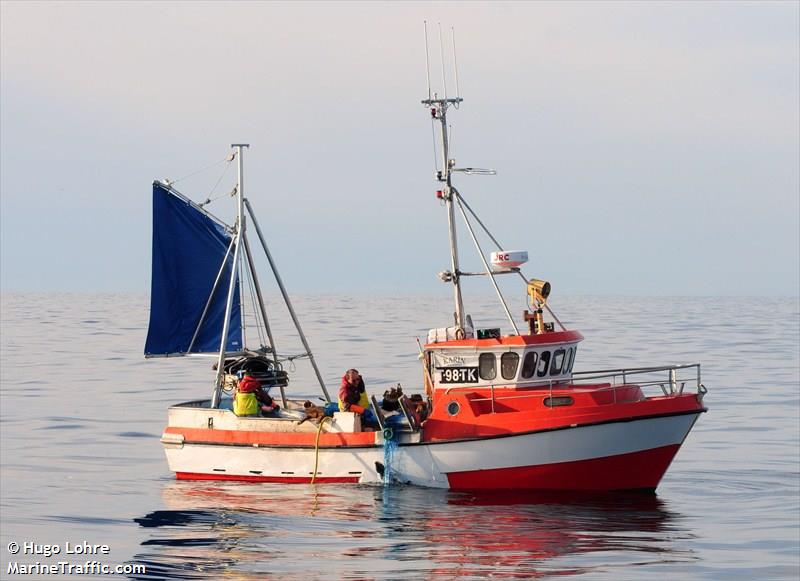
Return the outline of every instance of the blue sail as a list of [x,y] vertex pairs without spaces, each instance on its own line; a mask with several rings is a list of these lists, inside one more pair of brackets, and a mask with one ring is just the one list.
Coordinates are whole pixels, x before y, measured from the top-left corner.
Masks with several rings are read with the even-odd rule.
[[[150,320],[145,348],[145,356],[183,355],[190,353],[218,353],[220,349],[227,296],[233,262],[233,250],[229,255],[220,280],[193,345],[192,341],[222,265],[232,238],[223,224],[189,200],[158,182],[153,183],[153,234]],[[226,346],[227,352],[240,352],[243,345],[238,275],[234,288],[233,306]]]

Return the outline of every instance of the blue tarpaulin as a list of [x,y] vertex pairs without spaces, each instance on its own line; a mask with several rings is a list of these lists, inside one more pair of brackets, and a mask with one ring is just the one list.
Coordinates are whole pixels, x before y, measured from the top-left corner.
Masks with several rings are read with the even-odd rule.
[[[190,201],[155,181],[153,185],[153,235],[150,321],[145,348],[145,356],[187,354],[231,241],[231,236],[222,224]],[[228,290],[233,262],[233,250],[231,252],[191,353],[219,353]],[[237,352],[243,349],[238,276],[234,288],[233,305],[227,341],[226,352]]]

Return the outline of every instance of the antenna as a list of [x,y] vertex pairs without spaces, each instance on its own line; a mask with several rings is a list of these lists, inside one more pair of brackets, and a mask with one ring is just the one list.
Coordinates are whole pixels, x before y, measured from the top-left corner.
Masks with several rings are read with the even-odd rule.
[[[456,98],[461,96],[459,84],[458,68],[457,63],[457,53],[456,48],[454,27],[451,27],[451,33],[453,48],[454,67],[456,87]],[[458,108],[458,104],[455,104],[456,108]]]
[[441,23],[438,23],[439,35],[440,46],[441,66],[442,74],[443,88],[444,98],[447,99],[447,89],[445,69],[445,63],[443,43],[443,39]]
[[428,21],[424,21],[425,44],[426,64],[427,83],[428,95],[428,100],[432,99],[431,98],[431,92],[430,71],[430,67],[428,39],[427,22]]

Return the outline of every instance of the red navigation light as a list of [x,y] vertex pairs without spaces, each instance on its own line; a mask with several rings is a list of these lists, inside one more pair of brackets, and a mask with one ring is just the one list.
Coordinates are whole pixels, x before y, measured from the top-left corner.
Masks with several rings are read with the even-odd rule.
[[436,192],[436,196],[438,199],[442,199],[443,197],[443,191],[441,190],[437,190]]

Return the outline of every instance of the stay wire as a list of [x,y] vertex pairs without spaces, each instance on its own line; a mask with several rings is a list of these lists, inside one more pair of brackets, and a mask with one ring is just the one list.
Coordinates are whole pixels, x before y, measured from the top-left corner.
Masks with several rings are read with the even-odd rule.
[[253,311],[253,314],[259,345],[265,345],[266,343],[262,327],[263,327],[263,323],[261,315],[256,302],[256,295],[253,277],[254,276],[250,269],[246,267],[247,282],[248,290],[250,297],[250,305]]
[[209,170],[225,162],[230,160],[230,156],[226,156],[226,157],[209,165],[182,177],[177,179],[170,182],[171,184],[175,184],[191,177]]
[[207,197],[207,199],[198,205],[202,207],[224,197],[234,195],[236,191],[236,185],[233,190],[233,191],[213,198],[211,197],[214,193],[231,166],[231,162],[235,159],[236,154],[234,153],[229,156],[225,160],[227,163],[223,170]]
[[[462,206],[470,213],[484,231],[501,252],[503,249],[502,245],[498,242],[465,200],[458,190],[453,188],[457,199]],[[565,326],[555,314],[549,305],[545,304],[545,308],[563,330],[568,330]],[[528,279],[520,269],[517,269],[517,272],[527,286]]]
[[432,135],[433,149],[434,163],[435,173],[438,175],[439,170],[438,163],[437,147],[436,138],[435,119],[431,118],[431,123]]

